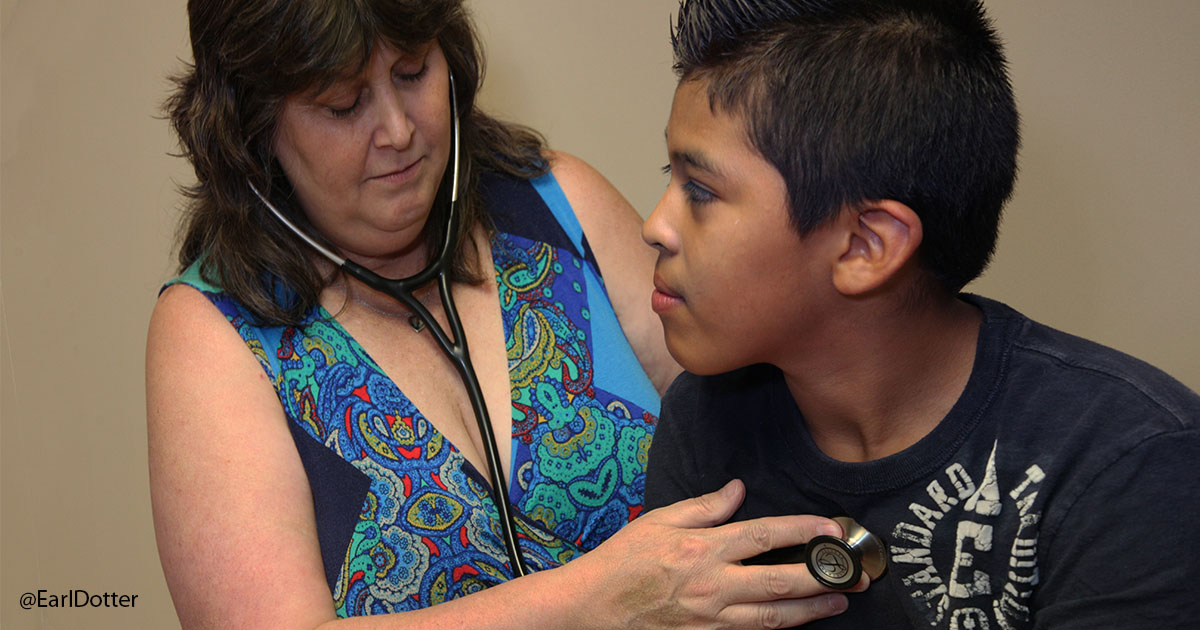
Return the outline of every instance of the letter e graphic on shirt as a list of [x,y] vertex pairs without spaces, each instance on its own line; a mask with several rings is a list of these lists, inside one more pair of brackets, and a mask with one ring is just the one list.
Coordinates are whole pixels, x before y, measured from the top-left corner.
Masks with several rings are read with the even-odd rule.
[[[973,551],[985,553],[991,551],[993,530],[992,526],[965,521],[958,523],[956,538],[956,548],[954,568],[951,573],[948,591],[951,597],[963,599],[979,595],[987,595],[992,593],[990,579],[985,572],[974,569],[975,564]],[[966,548],[970,540],[970,551]],[[966,577],[969,571],[971,577]]]

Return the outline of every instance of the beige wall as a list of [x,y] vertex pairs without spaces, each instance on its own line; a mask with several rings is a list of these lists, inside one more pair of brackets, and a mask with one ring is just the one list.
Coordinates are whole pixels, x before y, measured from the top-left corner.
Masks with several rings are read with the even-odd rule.
[[[142,367],[144,330],[157,288],[172,270],[169,253],[178,199],[171,182],[187,180],[187,167],[166,155],[174,145],[156,109],[168,86],[164,78],[188,52],[183,1],[0,0],[0,323],[3,335],[0,350],[0,625],[6,629],[176,627],[154,549],[145,472]],[[1189,206],[1200,194],[1200,48],[1200,4],[1190,0],[1056,0],[1052,2],[994,0],[992,10],[1007,41],[1025,123],[1023,172],[993,268],[973,289],[1005,299],[1045,321],[1144,357],[1200,389],[1200,336],[1193,326],[1200,312],[1200,215]],[[666,31],[675,0],[622,0],[602,3],[555,0],[474,0],[492,58],[485,102],[499,113],[542,129],[555,146],[586,158],[607,174],[643,213],[650,211],[664,183],[662,133],[672,89]],[[20,594],[39,589],[138,594],[136,608],[21,610]]]
[[1046,2],[1003,0],[989,3],[1006,41],[1023,124],[1024,145],[1017,191],[1002,226],[998,254],[990,271],[970,289],[1000,297],[1044,322],[1131,353],[1161,367],[1195,389],[1200,387],[1200,213],[1191,206],[1200,198],[1200,79],[1200,3],[1193,0],[1053,0]]

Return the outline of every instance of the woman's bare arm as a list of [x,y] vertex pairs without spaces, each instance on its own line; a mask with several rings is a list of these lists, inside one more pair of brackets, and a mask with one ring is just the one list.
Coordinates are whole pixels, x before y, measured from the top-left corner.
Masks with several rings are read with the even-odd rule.
[[163,292],[152,315],[147,346],[147,412],[151,495],[160,556],[176,608],[184,628],[233,627],[315,627],[333,615],[318,546],[312,500],[307,479],[271,382],[232,326],[204,296],[188,286],[174,286]]
[[739,505],[744,491],[735,483],[723,491],[650,512],[577,561],[427,609],[401,614],[336,620],[320,556],[310,489],[272,384],[234,329],[208,300],[189,286],[168,288],[160,298],[151,321],[147,355],[148,429],[152,501],[160,556],[181,624],[187,630],[206,628],[366,629],[403,628],[580,628],[761,627],[790,626],[835,612],[830,603],[845,601],[841,595],[824,594],[802,565],[742,567],[737,561],[773,547],[797,544],[819,533],[837,533],[833,522],[812,516],[783,517],[721,525]]

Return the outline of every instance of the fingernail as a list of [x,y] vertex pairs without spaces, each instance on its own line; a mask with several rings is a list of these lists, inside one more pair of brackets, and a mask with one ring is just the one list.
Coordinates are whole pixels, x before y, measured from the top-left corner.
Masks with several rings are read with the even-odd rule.
[[839,614],[848,609],[848,600],[844,595],[838,594],[832,594],[828,596],[827,601],[829,608],[832,614]]

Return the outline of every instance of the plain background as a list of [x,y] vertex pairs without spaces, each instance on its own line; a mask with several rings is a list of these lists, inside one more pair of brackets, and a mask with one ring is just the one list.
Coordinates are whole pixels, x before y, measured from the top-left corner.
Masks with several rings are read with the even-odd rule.
[[[4,628],[177,628],[154,545],[146,472],[143,378],[144,334],[157,289],[173,273],[172,240],[180,201],[174,186],[189,179],[188,165],[170,156],[174,141],[157,112],[172,74],[189,55],[183,0],[0,0],[2,155],[0,178],[0,385],[0,517],[0,625]],[[1025,129],[1021,177],[1002,229],[998,255],[986,277],[968,288],[1009,302],[1037,319],[1142,357],[1200,389],[1200,214],[1194,206],[1200,194],[1200,3],[1193,0],[992,0],[989,7],[1007,44]],[[540,128],[555,147],[580,155],[608,175],[644,215],[652,209],[665,182],[662,134],[674,86],[667,32],[677,0],[473,0],[490,56],[485,101],[495,113]],[[21,610],[20,594],[39,589],[138,594],[136,608]]]

